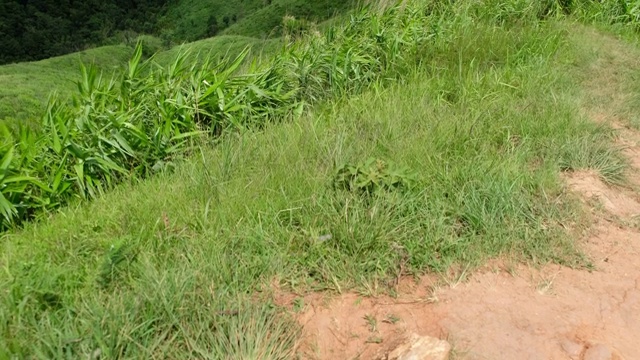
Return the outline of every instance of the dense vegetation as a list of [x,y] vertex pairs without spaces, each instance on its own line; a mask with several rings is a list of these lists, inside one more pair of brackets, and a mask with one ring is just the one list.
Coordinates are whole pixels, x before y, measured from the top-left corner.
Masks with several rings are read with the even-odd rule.
[[4,233],[0,246],[0,358],[293,358],[298,327],[271,302],[272,283],[294,291],[359,288],[364,293],[390,292],[401,275],[447,270],[451,264],[477,264],[488,257],[508,253],[521,259],[581,264],[581,260],[563,224],[579,220],[557,174],[561,171],[585,168],[597,170],[608,182],[623,182],[624,162],[610,143],[612,132],[583,118],[578,80],[589,67],[571,36],[581,30],[565,18],[636,28],[635,10],[627,2],[488,0],[483,1],[423,2],[364,9],[320,33],[285,27],[285,45],[269,47],[271,58],[248,63],[246,50],[224,61],[188,61],[188,55],[177,50],[160,62],[145,58],[139,45],[124,70],[113,75],[83,66],[72,102],[52,98],[39,126],[3,127],[0,136],[0,211]]
[[201,39],[221,34],[248,36],[260,38],[280,36],[283,16],[291,16],[315,22],[325,20],[350,8],[356,2],[351,0],[346,1],[326,0],[317,1],[295,0],[231,0],[132,0],[84,1],[62,0],[5,0],[0,3],[0,64],[14,62],[37,60],[83,50],[104,44],[135,44],[140,34],[147,34],[148,46],[153,46],[156,51],[174,44]]
[[117,46],[107,46],[35,62],[11,64],[0,66],[0,119],[0,123],[13,127],[18,124],[37,126],[40,122],[45,109],[49,95],[53,92],[66,98],[70,98],[70,94],[78,90],[75,82],[80,79],[79,67],[81,63],[91,64],[108,74],[121,70],[133,53],[133,49],[127,46],[121,45]]
[[164,0],[82,0],[2,0],[0,4],[0,63],[36,60],[83,50],[88,47],[102,44],[109,38],[125,30],[144,33],[153,33],[156,29],[156,19],[168,1]]
[[276,37],[282,34],[282,21],[284,16],[290,16],[312,22],[319,22],[344,13],[358,2],[354,0],[318,0],[314,1],[298,0],[247,0],[239,1],[217,0],[206,1],[198,0],[181,0],[173,3],[159,22],[160,29],[159,36],[165,39],[171,39],[175,41],[186,40],[191,41],[220,34],[248,36],[259,38]]
[[[246,1],[229,1],[175,0],[168,3],[162,15],[157,17],[155,35],[140,35],[133,31],[115,31],[115,36],[104,41],[118,44],[103,46],[68,55],[35,62],[0,66],[0,121],[11,126],[18,123],[35,125],[44,112],[49,94],[53,88],[61,98],[69,99],[76,88],[74,82],[79,80],[79,62],[92,63],[107,74],[124,67],[138,40],[143,40],[144,59],[157,52],[156,62],[164,66],[170,64],[178,53],[190,48],[190,58],[203,58],[214,53],[216,61],[227,53],[239,54],[246,45],[252,49],[252,57],[279,46],[283,32],[294,30],[305,32],[314,27],[314,21],[320,21],[337,13],[346,15],[346,9],[356,2],[332,1],[307,2],[302,0]],[[207,37],[214,34],[218,36],[174,47],[171,44]],[[80,39],[76,47],[85,48]],[[0,46],[0,54],[8,48]],[[14,41],[19,38],[9,37],[7,41]],[[44,51],[38,57],[48,57]],[[257,11],[261,11],[259,16],[252,16]],[[274,38],[263,39],[267,34]],[[216,22],[215,28],[211,28],[212,22]],[[290,24],[289,29],[284,29],[286,24]],[[2,42],[2,31],[0,31],[0,42]],[[39,46],[51,46],[43,43]]]

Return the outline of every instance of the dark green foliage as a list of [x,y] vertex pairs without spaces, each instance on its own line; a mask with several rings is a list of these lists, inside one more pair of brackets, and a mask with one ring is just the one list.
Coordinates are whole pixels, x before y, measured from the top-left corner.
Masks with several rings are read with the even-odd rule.
[[28,1],[12,0],[0,1],[0,63],[42,59],[77,51],[100,44],[122,30],[150,33],[156,30],[155,19],[163,10],[168,0],[135,0],[131,1],[117,0],[85,0],[81,1],[67,0],[32,0]]
[[[142,39],[145,43],[143,56],[148,57],[158,51],[185,41],[193,41],[214,36],[230,28],[229,34],[257,37],[281,34],[282,18],[291,14],[303,22],[324,20],[355,5],[355,1],[326,0],[311,2],[300,0],[279,0],[271,4],[261,0],[206,0],[138,0],[130,1],[114,0],[104,1],[44,0],[30,1],[8,0],[0,3],[0,64],[43,59],[104,45],[124,44],[133,48],[138,40]],[[4,110],[0,103],[0,117]]]
[[337,0],[319,0],[315,1],[297,0],[275,0],[267,5],[245,17],[225,30],[224,34],[234,34],[262,38],[282,35],[282,21],[285,16],[291,16],[308,21],[319,22],[340,14],[354,7],[358,2],[354,0],[335,1]]
[[217,20],[217,18],[213,15],[211,15],[207,23],[207,36],[211,37],[216,35],[219,31],[219,26]]
[[[262,0],[176,0],[170,3],[165,14],[161,16],[158,22],[159,33],[163,38],[167,38],[174,42],[193,41],[212,36],[225,29],[225,27],[242,20],[243,18],[265,6]],[[226,17],[228,20],[226,26],[224,20]]]
[[259,38],[276,37],[282,34],[282,21],[285,16],[292,16],[306,22],[319,22],[352,9],[358,2],[354,0],[319,0],[315,1],[299,0],[277,0],[273,1],[255,0],[230,1],[226,0],[180,0],[169,5],[165,15],[159,20],[159,34],[176,42],[197,40],[220,33],[253,37]]

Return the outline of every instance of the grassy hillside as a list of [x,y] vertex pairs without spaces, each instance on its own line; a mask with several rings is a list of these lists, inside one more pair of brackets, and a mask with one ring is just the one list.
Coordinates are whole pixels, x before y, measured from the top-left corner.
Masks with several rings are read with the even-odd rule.
[[[612,144],[612,131],[583,117],[581,77],[591,57],[565,34],[582,30],[560,16],[541,22],[538,2],[514,2],[510,8],[499,1],[445,4],[427,11],[417,5],[385,17],[362,17],[358,33],[332,31],[275,59],[279,71],[265,72],[260,83],[238,86],[250,76],[231,77],[217,72],[206,81],[225,85],[204,93],[218,95],[206,109],[243,113],[221,95],[246,96],[248,111],[266,110],[257,114],[266,122],[249,122],[195,146],[184,161],[176,160],[176,167],[145,180],[129,179],[94,202],[65,207],[8,233],[0,241],[0,356],[24,358],[254,358],[287,359],[294,357],[298,326],[272,302],[275,287],[293,291],[356,289],[369,294],[392,290],[399,276],[445,271],[453,264],[472,266],[499,255],[530,261],[585,264],[564,224],[581,223],[580,211],[563,190],[559,172],[590,168],[610,182],[622,183],[625,164]],[[192,97],[173,94],[182,77],[170,77],[170,68],[157,77],[172,79],[147,89],[149,99],[140,112],[120,113],[120,102],[95,118],[111,113],[159,118],[178,103],[180,122],[204,102],[187,103]],[[282,85],[313,106],[304,114],[270,112]],[[224,120],[255,119],[252,113],[229,118]],[[156,112],[155,103],[168,104]]]
[[343,1],[327,0],[308,1],[300,0],[273,0],[270,4],[248,15],[222,32],[225,34],[229,34],[249,36],[260,38],[279,36],[281,32],[282,19],[287,15],[305,19],[316,22],[320,22],[344,13],[357,4],[357,0],[347,0]]
[[182,39],[188,41],[192,41],[204,38],[210,33],[209,24],[213,16],[216,20],[217,26],[221,32],[226,27],[239,21],[243,21],[246,16],[267,5],[264,0],[212,0],[208,1],[196,0],[180,0],[171,5],[166,14],[160,21],[163,36],[172,39]]
[[200,40],[177,46],[169,50],[160,52],[155,56],[155,60],[158,64],[165,65],[170,64],[180,53],[187,52],[190,54],[189,59],[192,61],[203,60],[208,58],[217,59],[226,57],[233,58],[242,52],[245,48],[249,48],[254,56],[269,56],[274,53],[282,44],[282,40],[278,38],[274,39],[263,40],[251,37],[232,35],[220,35],[208,39]]
[[[163,52],[163,40],[149,36],[145,36],[148,51],[160,50],[157,59],[159,64],[166,65],[174,61],[177,54],[186,51],[201,59],[211,55],[217,58],[225,55],[234,56],[247,46],[253,49],[253,55],[272,51],[281,44],[277,39],[265,41],[261,39],[268,35],[279,35],[279,31],[271,32],[282,24],[283,16],[292,15],[313,20],[324,20],[349,8],[355,3],[330,0],[311,2],[296,0],[277,0],[267,3],[262,0],[222,1],[181,0],[173,3],[169,7],[159,26],[163,31],[162,37],[170,41],[182,42],[178,39],[196,40],[207,36],[207,23],[212,15],[217,18],[221,33],[228,34],[179,45]],[[100,69],[109,73],[123,67],[133,51],[134,40],[128,39],[127,45],[107,46],[36,62],[30,62],[0,66],[0,121],[11,124],[36,122],[41,116],[50,93],[54,91],[66,98],[76,87],[74,82],[80,79],[79,63],[93,63]],[[228,28],[222,26],[225,17],[231,19]]]
[[0,66],[0,121],[12,122],[31,122],[42,116],[47,98],[53,90],[61,94],[68,94],[76,89],[75,81],[80,79],[79,67],[81,63],[93,64],[107,73],[120,70],[133,53],[133,48],[122,45],[120,46],[108,46],[40,61],[6,65]]
[[[76,82],[81,79],[80,64],[93,64],[109,78],[115,72],[122,72],[133,52],[133,47],[122,45],[118,46],[107,46],[40,61],[6,65],[0,66],[0,122],[13,125],[20,123],[34,124],[39,122],[50,94],[54,92],[62,98],[69,98],[73,92],[77,90]],[[234,57],[246,48],[252,49],[252,55],[271,52],[280,45],[280,41],[276,39],[266,41],[248,37],[230,36],[219,36],[178,46],[156,54],[155,61],[163,67],[173,62],[178,54],[188,52],[190,61],[207,58]]]
[[164,28],[162,36],[171,39],[181,39],[192,41],[211,36],[211,26],[214,17],[217,31],[223,34],[247,36],[261,38],[279,36],[283,17],[288,15],[317,22],[323,21],[347,11],[358,3],[364,3],[363,1],[349,0],[345,1],[327,0],[308,1],[304,0],[256,0],[230,1],[216,0],[212,1],[192,0],[181,0],[170,6],[159,27]]

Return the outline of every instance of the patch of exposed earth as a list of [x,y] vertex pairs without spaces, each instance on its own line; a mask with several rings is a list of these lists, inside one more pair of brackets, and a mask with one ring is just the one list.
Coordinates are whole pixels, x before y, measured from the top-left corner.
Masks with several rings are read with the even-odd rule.
[[[401,286],[399,298],[393,299],[384,297],[370,298],[349,294],[328,298],[316,295],[306,298],[307,309],[299,318],[304,330],[302,351],[307,359],[380,359],[411,333],[447,339],[453,346],[455,358],[466,359],[570,359],[575,360],[640,359],[640,234],[637,230],[622,228],[612,222],[598,219],[595,234],[585,241],[585,250],[591,257],[596,269],[588,271],[550,265],[538,270],[524,266],[508,267],[492,265],[472,275],[464,282],[442,286],[435,280],[424,278],[418,285],[408,281]],[[604,356],[589,355],[603,348]]]

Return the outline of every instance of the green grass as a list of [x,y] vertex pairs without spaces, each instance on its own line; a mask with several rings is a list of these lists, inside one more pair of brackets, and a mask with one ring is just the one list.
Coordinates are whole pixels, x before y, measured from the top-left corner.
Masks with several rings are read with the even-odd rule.
[[[14,64],[0,66],[0,121],[12,126],[19,123],[31,125],[38,128],[50,94],[54,92],[64,99],[68,99],[77,89],[76,82],[81,79],[80,64],[93,64],[108,77],[113,73],[122,71],[133,53],[133,47],[120,45],[100,47],[81,52],[40,61]],[[252,55],[256,57],[272,53],[282,45],[279,39],[264,40],[240,36],[225,35],[177,46],[169,50],[157,52],[155,60],[160,66],[167,66],[174,62],[179,53],[187,52],[190,54],[187,61],[201,61],[208,57],[214,58],[235,57],[246,47],[252,49]]]
[[12,123],[19,122],[37,122],[44,112],[44,106],[49,95],[53,91],[63,94],[69,94],[77,88],[75,82],[81,78],[79,68],[81,63],[92,63],[107,73],[120,70],[133,53],[133,48],[121,45],[119,46],[107,46],[88,50],[81,52],[40,61],[14,64],[0,66],[0,120]]
[[[452,264],[478,265],[490,257],[507,256],[524,261],[552,261],[577,266],[585,264],[564,225],[579,220],[579,208],[565,195],[559,172],[592,167],[610,182],[621,182],[625,163],[611,146],[612,131],[589,121],[582,113],[583,95],[574,75],[590,70],[579,45],[568,43],[567,32],[582,31],[566,22],[524,22],[512,27],[477,20],[464,13],[444,25],[450,36],[438,37],[420,50],[421,65],[409,69],[397,82],[374,85],[359,95],[322,103],[297,121],[227,134],[179,165],[174,172],[122,185],[93,203],[72,205],[2,237],[0,250],[0,357],[85,358],[98,353],[107,358],[292,358],[298,328],[272,301],[273,283],[292,291],[320,290],[386,292],[402,267],[409,274],[446,271]],[[403,168],[414,177],[413,186],[382,189],[371,194],[335,188],[335,172],[344,164],[358,164],[372,157],[386,161],[392,170]]]

